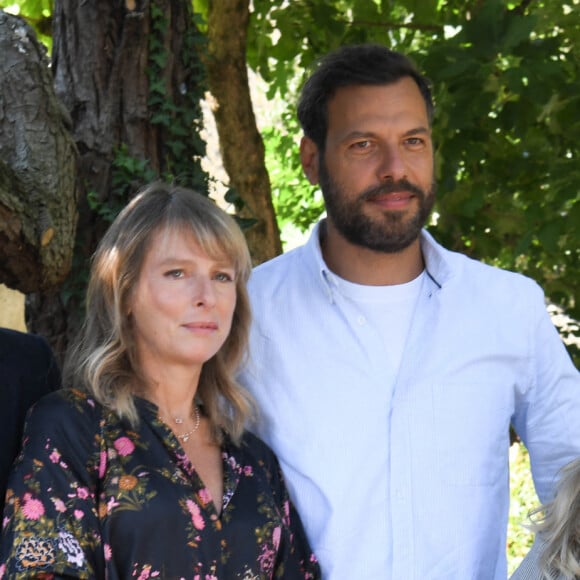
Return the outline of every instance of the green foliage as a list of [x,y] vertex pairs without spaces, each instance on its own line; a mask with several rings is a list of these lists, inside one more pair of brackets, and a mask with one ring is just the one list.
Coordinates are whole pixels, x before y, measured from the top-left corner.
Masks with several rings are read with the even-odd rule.
[[11,14],[20,16],[26,20],[34,29],[39,40],[50,50],[52,45],[52,10],[53,0],[0,0],[0,8]]
[[171,94],[166,72],[166,64],[171,56],[169,47],[166,41],[169,24],[167,16],[154,0],[150,5],[152,20],[152,29],[149,38],[149,61],[148,65],[149,95],[148,103],[151,114],[151,123],[159,127],[163,134],[162,143],[164,154],[162,172],[165,179],[173,181],[207,195],[208,191],[208,177],[200,163],[206,152],[205,142],[200,137],[203,119],[201,104],[206,86],[205,73],[198,55],[205,50],[206,39],[197,29],[197,16],[192,13],[192,23],[188,33],[184,34],[182,49],[177,57],[181,59],[186,74],[178,87],[179,95]]
[[[288,103],[276,126],[265,131],[267,159],[280,228],[289,222],[304,230],[321,212],[321,202],[303,178],[298,157],[297,139],[300,133],[294,119],[298,90],[313,59],[340,45],[372,40],[409,54],[432,81],[437,108],[434,131],[438,185],[437,220],[429,227],[443,244],[492,264],[523,273],[540,282],[550,300],[576,320],[580,320],[580,303],[574,297],[580,282],[580,118],[577,113],[580,103],[580,62],[576,48],[580,42],[579,0],[557,3],[545,1],[517,2],[506,0],[375,0],[298,0],[283,4],[269,0],[255,0],[250,29],[248,64],[269,83],[268,98]],[[571,345],[570,350],[580,365],[580,351]]]
[[529,522],[528,515],[530,511],[538,507],[539,503],[533,485],[528,452],[522,443],[514,443],[510,449],[510,507],[508,524],[507,547],[508,571],[510,576],[531,547],[534,535],[526,526]]
[[111,190],[106,200],[100,199],[96,191],[90,191],[86,194],[90,209],[95,213],[106,223],[112,223],[118,214],[127,203],[133,193],[143,184],[150,182],[158,177],[147,160],[138,159],[129,155],[127,146],[123,143],[114,154]]
[[299,157],[295,153],[298,148],[297,136],[298,132],[298,123],[293,115],[292,118],[284,118],[285,132],[276,127],[263,131],[263,136],[266,146],[266,161],[272,186],[272,194],[275,205],[278,222],[282,225],[290,222],[304,232],[319,218],[324,209],[322,197],[318,191],[313,192],[308,182],[302,177]]

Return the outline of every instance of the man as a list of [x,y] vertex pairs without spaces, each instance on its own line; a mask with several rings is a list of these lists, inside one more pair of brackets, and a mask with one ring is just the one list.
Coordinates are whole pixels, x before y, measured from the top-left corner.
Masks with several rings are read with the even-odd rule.
[[255,318],[252,341],[252,361],[240,378],[257,399],[263,413],[257,430],[279,456],[284,473],[326,580],[505,579],[507,575],[505,548],[509,498],[508,471],[509,429],[511,423],[530,450],[534,481],[541,500],[549,498],[559,467],[580,454],[580,379],[546,311],[541,288],[523,276],[493,268],[442,248],[423,228],[435,199],[431,122],[433,109],[429,86],[406,57],[377,45],[344,47],[324,58],[303,89],[297,113],[304,132],[300,150],[305,175],[323,191],[328,216],[316,226],[307,244],[256,268],[250,286]]
[[0,495],[0,514],[3,510],[8,475],[12,464],[20,448],[25,416],[30,406],[42,396],[60,387],[60,372],[52,351],[44,338],[0,327]]

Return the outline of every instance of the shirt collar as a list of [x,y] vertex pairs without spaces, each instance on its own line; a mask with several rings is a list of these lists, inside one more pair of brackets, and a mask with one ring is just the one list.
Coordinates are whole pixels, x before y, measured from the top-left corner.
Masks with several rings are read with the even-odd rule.
[[337,289],[336,275],[329,269],[324,260],[322,253],[320,242],[320,236],[321,230],[324,226],[325,219],[321,219],[312,230],[310,237],[304,247],[309,267],[312,269],[316,280],[320,284],[323,291],[331,304],[335,302],[334,293]]
[[[450,252],[437,243],[433,237],[427,230],[423,229],[420,235],[420,241],[427,275],[437,287],[442,288],[451,276]],[[325,220],[323,219],[315,225],[304,248],[308,262],[328,299],[333,304],[335,300],[334,295],[338,287],[336,276],[327,266],[322,255],[320,240],[320,233]]]

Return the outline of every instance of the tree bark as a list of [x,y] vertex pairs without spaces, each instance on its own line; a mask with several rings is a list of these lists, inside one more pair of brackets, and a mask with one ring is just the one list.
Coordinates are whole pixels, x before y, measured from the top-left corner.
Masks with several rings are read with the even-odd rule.
[[258,264],[281,253],[282,249],[279,231],[271,198],[271,187],[265,163],[264,145],[257,127],[251,101],[246,64],[247,29],[249,20],[249,0],[234,0],[222,1],[210,0],[208,22],[208,55],[206,60],[209,88],[217,104],[214,111],[224,166],[229,176],[231,184],[245,204],[239,214],[243,218],[257,221],[245,231],[254,262]]
[[59,286],[70,270],[76,221],[76,149],[67,127],[67,120],[53,90],[45,49],[37,40],[33,31],[23,20],[0,11],[0,163],[0,245],[2,252],[0,263],[0,281],[9,287],[25,293],[41,290],[48,291]]
[[[154,9],[167,25],[163,35],[167,58],[160,78],[154,80],[164,85],[165,96],[179,105],[185,77],[183,66],[177,55],[181,55],[184,31],[193,25],[190,0],[104,0],[85,2],[74,0],[56,0],[53,13],[53,56],[52,63],[55,91],[71,119],[72,134],[79,151],[78,180],[80,187],[78,229],[75,244],[74,268],[61,292],[30,295],[27,301],[27,324],[30,329],[48,337],[53,347],[62,360],[68,345],[75,338],[84,316],[84,302],[89,261],[100,239],[112,221],[111,209],[118,211],[127,203],[127,196],[119,196],[114,178],[115,172],[127,170],[114,164],[121,146],[126,157],[146,163],[150,174],[160,175],[166,170],[165,128],[152,122],[149,104],[150,88],[148,73]],[[144,175],[128,185],[132,196],[147,180]]]

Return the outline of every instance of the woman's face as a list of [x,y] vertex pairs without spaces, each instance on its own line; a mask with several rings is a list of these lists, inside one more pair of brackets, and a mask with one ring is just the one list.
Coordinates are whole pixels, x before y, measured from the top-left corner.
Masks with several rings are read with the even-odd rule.
[[129,313],[131,317],[139,362],[146,374],[157,374],[157,370],[177,366],[192,370],[200,370],[202,365],[218,352],[229,334],[236,302],[236,273],[233,265],[228,259],[218,260],[209,257],[201,248],[191,233],[184,230],[165,228],[154,234],[147,252],[136,284],[129,299]]

